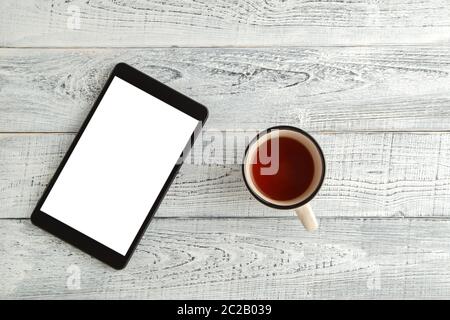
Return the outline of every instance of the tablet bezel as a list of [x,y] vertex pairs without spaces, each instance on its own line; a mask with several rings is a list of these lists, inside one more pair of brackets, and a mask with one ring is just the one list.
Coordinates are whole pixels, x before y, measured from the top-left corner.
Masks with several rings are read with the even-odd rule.
[[32,223],[63,240],[111,266],[116,269],[122,269],[126,266],[151,220],[182,164],[182,161],[178,161],[172,170],[134,239],[125,256],[117,252],[71,227],[47,214],[41,210],[43,204],[62,170],[92,117],[114,77],[118,77],[190,116],[200,121],[199,124],[192,134],[184,150],[180,151],[183,161],[201,130],[208,116],[208,111],[206,107],[143,73],[124,63],[119,63],[114,68],[90,111],[53,176],[36,206],[31,216]]

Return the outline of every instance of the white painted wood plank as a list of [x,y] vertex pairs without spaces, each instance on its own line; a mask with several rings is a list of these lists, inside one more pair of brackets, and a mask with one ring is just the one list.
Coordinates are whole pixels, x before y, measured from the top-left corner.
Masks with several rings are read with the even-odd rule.
[[[112,46],[117,47],[140,46],[255,46],[306,45],[407,44],[448,42],[450,31],[450,6],[447,0],[417,0],[375,1],[371,0],[349,1],[285,1],[243,0],[227,1],[213,0],[202,2],[192,0],[158,1],[87,1],[77,0],[68,2],[61,0],[48,1],[32,0],[24,1],[2,0],[0,11],[0,46],[42,47],[47,46]],[[79,27],[72,19],[79,15]]]
[[[314,135],[322,146],[327,160],[327,174],[323,188],[313,203],[319,217],[380,217],[405,216],[409,217],[428,216],[448,217],[450,213],[450,167],[447,162],[450,157],[450,133],[362,133],[330,134],[323,133]],[[206,132],[199,139],[186,163],[171,187],[157,214],[160,217],[194,216],[199,217],[217,216],[262,217],[293,216],[293,212],[270,209],[257,202],[247,191],[242,180],[240,166],[245,144],[245,134],[241,132],[229,133],[225,138],[226,144],[211,141],[222,141],[218,132]],[[2,134],[0,138],[0,218],[24,218],[28,217],[73,138],[73,134]],[[201,144],[206,145],[202,151]]]
[[270,49],[137,49],[115,50],[100,49],[82,50],[48,49],[0,49],[0,131],[42,132],[76,132],[91,106],[114,64],[125,61],[206,105],[211,110],[207,127],[221,129],[262,129],[277,124],[291,124],[313,131],[384,130],[394,131],[411,130],[450,130],[450,47],[360,47],[356,48],[292,48]]
[[[24,298],[64,298],[209,299],[315,299],[330,298],[347,299],[354,298],[429,299],[450,297],[450,220],[404,219],[320,219],[321,229],[313,234],[305,232],[297,220],[293,217],[274,219],[154,219],[128,267],[121,271],[116,271],[33,226],[26,220],[1,220],[0,273],[2,277],[0,284],[0,297],[9,299]],[[79,270],[80,288],[76,289],[74,279]]]

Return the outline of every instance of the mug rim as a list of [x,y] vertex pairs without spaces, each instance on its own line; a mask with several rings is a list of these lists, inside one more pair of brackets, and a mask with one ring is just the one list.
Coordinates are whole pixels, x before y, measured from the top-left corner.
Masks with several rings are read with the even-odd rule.
[[[255,199],[267,206],[277,209],[285,210],[290,209],[295,209],[300,207],[310,202],[314,198],[321,188],[325,177],[326,167],[325,158],[322,150],[320,146],[314,138],[309,134],[305,131],[299,128],[293,126],[285,125],[280,125],[271,127],[263,131],[258,132],[256,136],[250,141],[246,148],[244,152],[243,161],[241,168],[243,179],[246,187]],[[277,130],[287,130],[294,131],[303,135],[307,138],[314,144],[318,151],[322,164],[321,176],[319,182],[314,190],[308,197],[297,203],[289,205],[281,205],[275,204],[266,200],[261,197],[255,192],[250,187],[245,174],[245,167],[246,163],[245,161],[250,147],[259,139],[263,136]]]

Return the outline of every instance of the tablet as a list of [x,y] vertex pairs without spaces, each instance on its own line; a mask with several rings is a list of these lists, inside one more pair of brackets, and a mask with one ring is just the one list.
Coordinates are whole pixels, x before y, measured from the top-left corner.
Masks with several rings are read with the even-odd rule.
[[73,245],[117,269],[125,267],[145,230],[207,118],[208,112],[205,107],[154,79],[123,63],[116,65],[99,96],[32,214],[31,219],[32,223]]

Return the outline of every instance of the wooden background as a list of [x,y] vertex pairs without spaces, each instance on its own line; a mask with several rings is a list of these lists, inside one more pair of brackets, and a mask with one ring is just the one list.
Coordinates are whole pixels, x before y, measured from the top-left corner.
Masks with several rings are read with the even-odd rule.
[[[450,4],[444,0],[351,0],[345,1],[297,0],[266,0],[80,1],[2,0],[0,6],[0,298],[208,298],[224,299],[233,298],[313,299],[336,298],[450,298]],[[117,272],[29,224],[29,215],[115,63],[127,62],[208,106],[211,115],[202,140],[226,130],[230,136],[242,137],[247,129],[256,130],[279,124],[295,125],[311,132],[323,146],[328,165],[326,182],[313,204],[320,219],[320,230],[307,234],[291,212],[270,209],[253,200],[243,185],[239,167],[230,157],[241,157],[244,145],[227,144],[211,156],[208,165],[194,160],[184,165],[126,270]],[[80,29],[70,29],[73,13],[79,11]],[[79,273],[79,286],[73,281]]]

